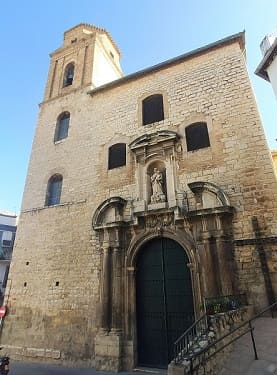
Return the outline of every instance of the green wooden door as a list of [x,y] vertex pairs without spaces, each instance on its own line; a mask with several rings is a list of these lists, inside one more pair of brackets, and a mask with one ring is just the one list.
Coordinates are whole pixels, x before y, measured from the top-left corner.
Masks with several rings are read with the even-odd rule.
[[194,315],[192,291],[190,272],[187,266],[188,258],[183,248],[176,242],[170,239],[162,238],[158,238],[148,242],[140,251],[137,260],[136,285],[137,334],[138,365],[153,367],[167,367],[168,363],[173,359],[173,342],[193,323]]

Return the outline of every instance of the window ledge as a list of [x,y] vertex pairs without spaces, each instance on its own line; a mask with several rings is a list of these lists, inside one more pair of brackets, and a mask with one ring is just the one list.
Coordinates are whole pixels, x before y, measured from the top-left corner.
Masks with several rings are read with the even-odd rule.
[[145,124],[141,123],[141,126],[144,127],[151,127],[158,124],[158,125],[163,124],[166,119],[164,117],[164,119],[157,121],[153,121],[155,122]]
[[189,154],[189,153],[193,153],[209,149],[211,149],[211,146],[206,146],[208,147],[203,147],[198,149],[187,151],[189,150],[185,151]]
[[107,172],[118,171],[118,170],[126,168],[127,165],[123,165],[125,166],[121,166],[110,169],[107,169]]
[[64,142],[65,141],[67,137],[65,138],[64,138],[60,140],[54,141],[55,146],[56,144],[60,144]]

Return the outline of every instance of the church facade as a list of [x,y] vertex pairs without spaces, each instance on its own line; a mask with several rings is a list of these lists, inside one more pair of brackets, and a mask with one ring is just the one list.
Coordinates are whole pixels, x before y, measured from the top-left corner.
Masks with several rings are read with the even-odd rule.
[[172,344],[204,310],[207,298],[245,293],[249,303],[257,310],[273,302],[277,291],[277,181],[246,68],[244,34],[240,33],[131,75],[123,76],[120,66],[120,51],[107,31],[87,24],[81,24],[65,32],[63,45],[52,53],[44,99],[41,104],[26,182],[14,251],[5,298],[8,309],[0,342],[10,355],[17,359],[82,363],[99,369],[116,371],[132,369],[137,366],[164,367],[172,360]]

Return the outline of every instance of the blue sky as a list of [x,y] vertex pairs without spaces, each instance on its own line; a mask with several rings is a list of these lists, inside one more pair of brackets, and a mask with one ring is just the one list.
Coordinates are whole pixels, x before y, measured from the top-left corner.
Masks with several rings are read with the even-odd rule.
[[1,43],[1,56],[0,63],[2,88],[0,100],[0,120],[1,134],[0,141],[1,163],[0,210],[7,210],[19,212],[35,126],[38,113],[38,103],[42,101],[49,65],[49,54],[61,45],[64,31],[82,22],[88,23],[108,30],[119,47],[122,53],[121,65],[126,75],[200,47],[246,29],[246,43],[247,65],[270,148],[277,149],[276,134],[277,103],[270,84],[253,74],[261,59],[261,55],[259,45],[264,36],[277,26],[277,0],[271,0],[197,0],[77,0],[49,0],[45,1],[35,0],[2,2],[0,27]]

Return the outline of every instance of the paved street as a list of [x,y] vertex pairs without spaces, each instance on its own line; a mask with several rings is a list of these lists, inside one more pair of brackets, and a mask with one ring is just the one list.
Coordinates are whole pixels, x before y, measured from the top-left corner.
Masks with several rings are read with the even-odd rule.
[[[10,366],[10,370],[9,375],[115,375],[115,373],[109,372],[105,372],[97,371],[92,368],[68,367],[43,364],[34,364],[11,361]],[[152,369],[154,370],[144,371],[125,372],[119,373],[122,375],[165,375],[165,371],[161,370],[161,371]]]
[[90,368],[71,368],[62,366],[58,366],[42,364],[33,364],[10,361],[10,370],[9,375],[78,375],[90,375],[97,373]]
[[[253,322],[255,327],[254,333],[259,360],[255,360],[252,347],[250,335],[246,335],[236,342],[234,349],[220,374],[221,375],[277,375],[277,318],[260,318]],[[33,364],[11,361],[9,375],[114,375],[114,373],[96,371],[92,368],[83,368],[58,366],[43,364]],[[122,372],[121,375],[165,375],[166,372],[162,370],[150,370],[146,371]]]
[[268,317],[264,318],[259,318],[253,322],[254,328],[254,334],[258,356],[258,360],[255,360],[251,340],[250,333],[244,336],[236,342],[234,349],[220,374],[221,375],[268,375],[272,374],[277,375],[277,318],[272,319]]

